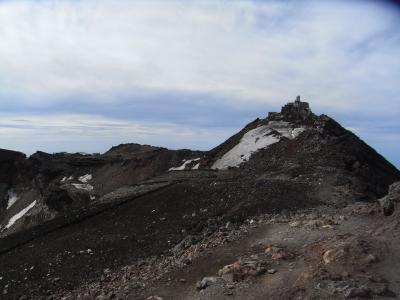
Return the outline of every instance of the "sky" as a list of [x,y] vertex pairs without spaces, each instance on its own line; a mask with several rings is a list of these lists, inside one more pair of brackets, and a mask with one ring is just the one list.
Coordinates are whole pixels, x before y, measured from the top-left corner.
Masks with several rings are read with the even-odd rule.
[[269,111],[279,111],[281,106],[299,95],[310,104],[316,114],[327,114],[355,133],[399,168],[400,158],[400,8],[389,1],[305,1],[163,0],[132,1],[128,0],[0,0],[0,148],[17,150],[30,154],[38,150],[49,152],[103,152],[114,145],[131,142],[168,147],[172,149],[185,148],[204,150],[213,148],[257,117],[265,117]]

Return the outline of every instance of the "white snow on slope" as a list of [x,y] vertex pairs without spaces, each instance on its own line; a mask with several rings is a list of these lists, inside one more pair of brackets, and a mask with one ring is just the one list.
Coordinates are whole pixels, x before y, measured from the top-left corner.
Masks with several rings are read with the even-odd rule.
[[267,125],[263,125],[251,130],[244,134],[239,143],[230,150],[213,164],[212,169],[226,169],[229,167],[236,167],[250,158],[252,154],[261,149],[267,148],[270,145],[278,142],[283,137],[291,139],[295,138],[306,129],[302,128],[293,128],[293,125],[287,122],[281,121],[270,121]]
[[8,199],[7,210],[19,199],[17,195],[13,190],[9,190],[8,193]]
[[80,182],[85,183],[86,183],[92,179],[92,175],[90,174],[85,174],[87,175],[80,176],[78,179]]
[[187,160],[183,160],[184,163],[181,166],[177,167],[170,168],[168,171],[174,171],[185,170],[186,166],[187,165],[194,161],[197,161],[201,159],[199,158],[195,158],[197,159]]
[[291,133],[293,139],[298,137],[301,133],[305,131],[306,129],[302,127],[298,127],[300,128],[294,128]]
[[197,170],[199,168],[200,164],[201,163],[197,163],[192,169],[193,170]]
[[[74,180],[74,178],[71,174],[71,176],[67,178],[65,175],[60,181],[62,183],[63,183]],[[80,178],[83,177],[82,175]]]
[[5,227],[6,228],[10,228],[15,222],[21,218],[30,210],[36,205],[36,200],[29,205],[18,213],[11,218],[10,219],[8,223]]
[[80,184],[74,183],[71,184],[76,188],[82,190],[91,191],[95,188],[92,185],[85,183]]

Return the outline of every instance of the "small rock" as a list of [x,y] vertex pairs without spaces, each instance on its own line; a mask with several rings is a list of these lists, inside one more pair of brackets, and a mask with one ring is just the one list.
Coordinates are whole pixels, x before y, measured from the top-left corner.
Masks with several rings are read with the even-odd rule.
[[270,274],[274,274],[278,271],[275,269],[269,269],[266,271]]
[[284,260],[289,259],[294,257],[294,254],[288,251],[282,247],[272,246],[270,247],[268,247],[265,251],[265,253],[270,253],[272,261],[273,260]]
[[389,215],[393,214],[395,207],[393,202],[391,198],[387,196],[384,197],[378,200],[379,203],[383,213],[385,216],[389,216]]
[[369,254],[365,257],[365,261],[368,263],[373,263],[378,261],[378,257],[375,255],[373,254]]
[[326,224],[321,227],[327,229],[332,229],[333,227],[333,226],[329,224]]
[[225,224],[225,228],[228,229],[230,229],[232,227],[232,223],[229,221]]
[[221,276],[226,275],[224,274],[232,273],[239,270],[240,268],[240,264],[239,262],[235,262],[235,263],[224,266],[223,268],[218,271],[218,275]]
[[337,251],[333,249],[329,249],[323,253],[323,257],[322,257],[325,264],[329,264],[337,260],[338,256],[338,255]]
[[145,299],[147,300],[163,300],[163,298],[159,296],[151,296],[147,298]]
[[229,296],[233,295],[233,291],[230,289],[226,290],[224,290],[223,294]]
[[342,278],[346,278],[349,277],[349,273],[345,271],[341,273]]
[[354,288],[350,288],[344,293],[345,298],[349,298],[364,297],[370,297],[371,291],[368,287],[364,286],[360,286],[362,287]]
[[209,276],[211,277],[204,277],[200,282],[199,280],[196,284],[196,288],[200,290],[204,289],[209,286],[216,283],[217,281],[217,277],[213,276]]
[[106,274],[106,275],[111,273],[111,270],[107,268],[103,270],[103,273]]

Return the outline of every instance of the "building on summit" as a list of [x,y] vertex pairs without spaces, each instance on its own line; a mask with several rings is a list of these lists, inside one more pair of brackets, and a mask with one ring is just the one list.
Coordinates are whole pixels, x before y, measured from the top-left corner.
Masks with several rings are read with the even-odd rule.
[[282,108],[280,113],[272,112],[268,113],[268,118],[276,120],[281,119],[302,120],[306,120],[310,115],[311,117],[312,113],[308,102],[303,102],[300,100],[300,96],[297,96],[294,102],[289,102],[285,105]]

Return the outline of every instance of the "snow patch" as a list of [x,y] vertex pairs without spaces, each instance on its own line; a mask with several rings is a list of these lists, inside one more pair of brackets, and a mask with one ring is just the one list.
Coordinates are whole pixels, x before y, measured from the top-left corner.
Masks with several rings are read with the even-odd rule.
[[300,134],[306,130],[305,128],[301,127],[297,128],[294,128],[291,133],[293,139],[297,138]]
[[199,169],[200,163],[198,163],[191,169],[195,170]]
[[79,181],[83,183],[87,183],[88,181],[92,180],[92,175],[90,174],[85,174],[87,175],[80,176],[78,179]]
[[65,175],[60,181],[62,183],[63,183],[74,180],[74,178],[72,175],[67,178]]
[[8,223],[5,227],[6,228],[10,228],[15,222],[21,218],[29,211],[35,206],[37,201],[35,200],[25,208],[11,218],[10,219]]
[[266,125],[262,125],[245,133],[237,145],[236,145],[212,165],[211,169],[226,169],[229,167],[237,167],[242,163],[247,161],[251,156],[253,154],[261,149],[264,149],[273,144],[279,142],[282,137],[292,139],[296,138],[299,134],[305,130],[305,128],[293,128],[294,126],[288,122],[282,121],[271,121]]
[[13,190],[9,190],[8,193],[8,198],[7,211],[14,203],[15,205],[15,202],[19,199],[17,195]]
[[74,183],[71,184],[76,188],[82,190],[91,191],[95,188],[92,185],[85,183],[80,184]]
[[176,171],[185,170],[186,166],[191,163],[195,161],[197,161],[201,159],[199,158],[194,158],[196,159],[187,160],[183,160],[184,163],[181,166],[177,167],[170,168],[168,171]]

